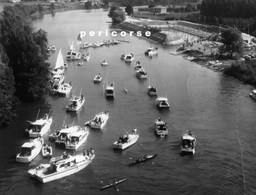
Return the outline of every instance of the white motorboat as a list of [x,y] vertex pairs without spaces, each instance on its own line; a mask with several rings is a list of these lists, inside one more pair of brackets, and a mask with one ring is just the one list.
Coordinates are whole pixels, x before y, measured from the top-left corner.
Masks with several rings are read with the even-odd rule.
[[101,63],[102,66],[107,66],[109,64],[105,61],[107,60],[103,60]]
[[149,86],[148,87],[148,92],[149,96],[157,96],[157,90],[156,86],[151,85]]
[[78,66],[82,66],[83,64],[83,62],[78,62]]
[[136,76],[140,79],[146,79],[147,77],[147,72],[142,68],[137,71],[136,72]]
[[134,69],[136,73],[137,72],[139,71],[144,68],[140,65],[136,65]]
[[80,53],[76,51],[75,52],[74,46],[74,42],[72,42],[71,46],[70,44],[70,49],[67,53],[66,58],[68,60],[80,60],[81,58],[81,53]]
[[61,94],[65,94],[65,95],[70,93],[72,88],[72,84],[71,82],[69,83],[64,83],[60,85],[58,85],[52,86],[51,93],[56,94],[54,93]]
[[102,129],[105,125],[109,117],[109,112],[107,111],[103,111],[105,112],[101,112],[95,115],[95,117],[89,122],[89,126],[92,128],[97,129]]
[[92,47],[96,47],[94,48],[99,47],[100,47],[104,44],[98,42],[94,42],[92,45]]
[[56,47],[53,45],[49,46],[48,47],[47,49],[49,49],[47,50],[52,52],[56,51]]
[[134,64],[134,67],[140,66],[141,62],[140,64],[140,61],[136,61]]
[[81,50],[82,49],[88,48],[92,46],[92,45],[86,42],[80,45]]
[[44,144],[43,143],[42,150],[41,149],[43,157],[51,157],[52,155],[52,147],[50,145]]
[[187,60],[192,61],[196,59],[196,58],[192,56],[188,56],[187,59]]
[[189,131],[188,130],[182,135],[181,142],[181,146],[180,153],[183,154],[194,154],[195,152],[196,139],[194,135]]
[[159,116],[158,118],[155,122],[155,129],[156,135],[158,135],[162,137],[166,136],[167,134],[168,136],[168,130],[167,126],[168,127],[166,122],[164,122]]
[[73,125],[69,127],[66,127],[60,130],[56,139],[55,144],[60,145],[65,145],[68,138],[73,132],[77,131],[80,127],[78,126],[73,126]]
[[159,97],[156,99],[157,105],[159,108],[169,108],[170,106],[168,102],[168,99],[165,97]]
[[94,151],[92,148],[88,153],[89,154],[85,155],[80,154],[72,156],[64,152],[64,154],[63,155],[59,157],[55,157],[51,159],[49,164],[41,164],[35,168],[28,170],[28,174],[36,179],[42,183],[46,183],[55,180],[71,175],[83,169],[91,163],[95,156]]
[[134,55],[131,53],[124,56],[124,61],[130,63],[134,60]]
[[32,122],[33,121],[28,121],[30,124],[30,126],[24,130],[26,131],[24,132],[28,133],[29,137],[34,138],[38,137],[42,137],[47,131],[49,131],[51,125],[53,120],[53,117],[48,115],[49,114],[44,114],[46,115],[42,118],[38,119],[37,120]]
[[43,138],[36,138],[34,139],[29,141],[31,142],[25,142],[21,147],[21,152],[16,155],[16,161],[19,162],[24,163],[28,163],[32,161],[40,152],[44,143],[44,142]]
[[55,131],[49,135],[49,140],[52,141],[56,141],[60,134],[61,130],[57,130]]
[[115,96],[114,83],[111,84],[106,86],[105,92],[105,96],[108,98],[114,98]]
[[66,106],[66,110],[69,111],[75,111],[75,112],[81,109],[85,101],[85,99],[83,95],[82,94],[78,96],[73,95],[70,100],[69,103],[70,104]]
[[137,129],[134,129],[131,134],[128,134],[128,133],[119,138],[119,140],[115,142],[114,143],[114,148],[123,150],[136,143],[139,137],[139,134],[137,134]]
[[216,66],[223,65],[221,64],[223,63],[218,60],[214,61],[210,61],[207,63],[211,66]]
[[158,53],[158,48],[156,47],[150,47],[145,51],[145,55],[151,56],[159,54]]
[[67,54],[66,59],[69,60],[80,60],[81,58],[81,53],[74,51],[68,51]]
[[256,100],[256,89],[252,90],[249,94],[252,99]]
[[65,144],[66,149],[69,149],[76,150],[86,141],[89,134],[89,131],[87,127],[83,127],[81,128],[81,127],[79,128],[71,134],[69,136]]
[[82,56],[82,60],[83,58],[85,61],[89,61],[91,57],[89,53],[85,54],[83,54]]
[[100,83],[102,79],[102,78],[100,74],[100,73],[94,77],[94,83]]
[[52,74],[56,74],[59,75],[64,73],[65,69],[64,64],[64,60],[63,55],[61,51],[61,50],[60,48],[58,55],[55,66],[54,71],[53,69]]
[[64,74],[60,74],[62,75],[54,75],[52,80],[50,81],[51,85],[52,88],[57,85],[57,86],[63,84],[64,82],[65,77]]
[[149,85],[147,91],[148,89],[148,95],[151,96],[157,96],[157,89],[156,85],[154,85],[150,83],[150,78],[149,80]]

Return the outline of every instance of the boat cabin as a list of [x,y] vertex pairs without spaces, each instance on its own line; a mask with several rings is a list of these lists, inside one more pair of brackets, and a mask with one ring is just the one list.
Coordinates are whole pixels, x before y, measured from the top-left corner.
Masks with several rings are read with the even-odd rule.
[[105,94],[107,97],[114,97],[114,87],[112,83],[111,85],[106,87]]
[[192,140],[189,136],[188,138],[183,138],[182,141],[182,147],[185,148],[189,148],[194,149],[195,145],[195,139],[192,138]]
[[31,154],[31,152],[35,147],[34,143],[30,142],[28,142],[24,143],[21,147],[21,151],[20,156],[30,156]]

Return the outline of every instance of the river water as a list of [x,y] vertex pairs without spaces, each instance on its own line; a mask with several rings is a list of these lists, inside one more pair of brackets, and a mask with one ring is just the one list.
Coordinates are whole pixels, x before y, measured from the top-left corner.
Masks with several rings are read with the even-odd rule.
[[[83,109],[75,114],[66,112],[65,107],[68,103],[70,97],[46,96],[44,101],[31,104],[22,104],[15,119],[10,126],[0,131],[0,194],[137,194],[157,195],[170,194],[256,194],[255,182],[256,176],[255,162],[256,134],[256,105],[248,95],[252,87],[213,71],[186,60],[181,56],[169,55],[176,48],[164,46],[154,45],[160,48],[158,56],[150,59],[143,54],[150,44],[148,40],[127,36],[123,37],[119,35],[115,38],[130,42],[107,47],[91,48],[80,52],[91,54],[91,59],[82,66],[78,66],[76,62],[70,63],[66,73],[66,82],[72,81],[73,85],[76,90],[72,93],[79,94],[81,90],[86,99]],[[46,184],[42,184],[28,177],[27,173],[28,169],[42,163],[48,162],[40,155],[29,164],[21,164],[13,162],[13,156],[18,153],[21,145],[29,139],[24,134],[24,130],[28,125],[27,120],[34,121],[40,108],[39,117],[52,109],[53,123],[49,133],[61,127],[65,118],[66,124],[74,123],[81,126],[99,112],[109,109],[110,117],[104,129],[100,131],[91,130],[87,142],[76,152],[92,146],[95,150],[96,156],[92,164],[75,174]],[[107,16],[108,12],[101,10],[83,11],[85,10],[57,13],[53,16],[47,14],[41,19],[34,22],[35,29],[41,28],[47,31],[49,43],[55,45],[65,55],[71,42],[76,40],[79,31],[111,31],[112,27]],[[197,139],[196,152],[194,156],[180,156],[179,152],[181,135],[187,129],[192,130]],[[138,129],[140,137],[137,143],[126,150],[121,152],[113,150],[113,142],[126,132],[130,132],[134,128]],[[143,81],[136,79],[133,65],[128,65],[119,59],[122,54],[131,52],[135,55],[135,60],[139,60],[148,73],[150,79]],[[171,106],[168,111],[157,110],[155,99],[148,96],[147,91],[149,80],[156,83],[160,94],[168,97]],[[165,138],[156,137],[154,133],[154,120],[160,115],[168,124],[170,134]],[[106,100],[103,93],[104,83],[115,82],[116,96],[114,101]],[[158,153],[157,158],[136,166],[131,167],[127,165],[143,155]],[[100,187],[114,180],[129,178],[126,182],[118,186],[119,192],[114,188],[99,192]],[[61,155],[64,150],[49,142],[47,133],[44,137],[46,142],[52,145],[54,156]],[[112,37],[86,36],[84,40],[90,42],[113,38]],[[98,85],[93,84],[93,78],[98,73],[102,74],[104,82]],[[54,68],[58,52],[50,56],[49,61]],[[110,66],[102,67],[99,63],[105,58]],[[128,93],[124,93],[124,89],[128,89]]]

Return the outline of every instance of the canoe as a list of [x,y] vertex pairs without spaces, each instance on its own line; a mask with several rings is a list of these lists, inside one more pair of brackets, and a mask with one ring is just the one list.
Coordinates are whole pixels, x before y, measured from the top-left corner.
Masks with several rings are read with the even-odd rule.
[[156,154],[152,155],[145,155],[144,157],[140,158],[139,158],[134,162],[130,164],[130,166],[142,163],[143,162],[147,161],[156,157],[158,155]]
[[117,185],[121,183],[126,181],[127,179],[128,178],[123,178],[125,179],[122,179],[118,181],[115,180],[114,182],[104,186],[100,188],[100,192],[101,191],[108,188],[115,186],[116,188],[116,184]]

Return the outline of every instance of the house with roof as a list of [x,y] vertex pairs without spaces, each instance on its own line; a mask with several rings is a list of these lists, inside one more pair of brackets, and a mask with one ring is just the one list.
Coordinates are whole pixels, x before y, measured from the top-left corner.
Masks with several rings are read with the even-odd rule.
[[152,12],[156,15],[161,14],[166,14],[167,12],[167,7],[161,6],[160,5],[152,8]]

